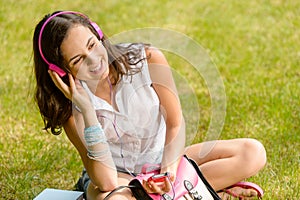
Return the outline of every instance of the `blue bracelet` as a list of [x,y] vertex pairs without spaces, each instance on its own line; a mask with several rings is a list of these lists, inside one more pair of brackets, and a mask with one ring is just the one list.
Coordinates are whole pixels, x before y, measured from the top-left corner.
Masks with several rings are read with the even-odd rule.
[[84,129],[84,136],[87,146],[92,146],[99,143],[107,143],[107,139],[101,125],[98,123],[97,125],[91,126]]

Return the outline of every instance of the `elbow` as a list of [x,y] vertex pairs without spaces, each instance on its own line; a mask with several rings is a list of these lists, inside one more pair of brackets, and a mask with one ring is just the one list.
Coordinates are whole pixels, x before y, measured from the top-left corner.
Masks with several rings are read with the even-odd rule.
[[185,120],[182,114],[175,114],[176,117],[171,118],[167,118],[166,122],[167,128],[167,129],[180,131],[181,130],[185,129]]
[[92,175],[91,177],[90,175],[91,181],[95,187],[96,187],[102,192],[109,192],[113,190],[117,187],[118,187],[118,178],[117,173],[116,171],[111,169],[112,170],[108,170],[110,171],[103,170],[104,173],[92,173]]
[[176,120],[171,122],[167,122],[167,131],[173,134],[173,136],[184,135],[185,135],[185,123],[184,118],[179,118]]
[[110,183],[105,182],[107,183],[100,185],[102,186],[98,188],[102,191],[100,192],[109,192],[113,190],[118,187],[118,186],[117,182],[108,182]]
[[92,185],[102,192],[108,192],[114,190],[117,186],[118,188],[118,174],[116,169],[112,160],[106,160],[105,163],[100,161],[92,160],[88,158],[87,161],[88,161],[86,166],[87,172],[91,180]]
[[113,190],[118,187],[118,183],[117,180],[113,180],[108,178],[104,181],[97,181],[93,182],[93,186],[94,184],[101,192],[106,193],[104,192],[109,192]]

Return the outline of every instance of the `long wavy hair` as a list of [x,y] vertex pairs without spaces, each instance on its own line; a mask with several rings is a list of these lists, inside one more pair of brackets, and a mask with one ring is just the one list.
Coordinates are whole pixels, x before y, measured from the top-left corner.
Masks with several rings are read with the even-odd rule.
[[[52,134],[59,135],[62,131],[63,126],[72,115],[72,102],[64,96],[64,94],[56,87],[48,73],[48,66],[42,58],[39,51],[38,42],[40,30],[47,19],[58,12],[55,12],[47,15],[36,25],[33,37],[34,70],[36,82],[35,93],[35,99],[44,122],[44,129],[48,131],[50,129]],[[41,38],[42,44],[41,49],[46,59],[50,62],[58,66],[68,73],[70,71],[62,55],[60,48],[63,41],[69,29],[76,24],[79,24],[89,28],[97,37],[100,41],[100,37],[91,25],[88,19],[76,14],[62,14],[53,18],[45,27]],[[142,49],[136,50],[130,49],[130,45],[126,47],[119,45],[112,45],[109,41],[105,34],[102,39],[103,44],[107,51],[110,73],[110,77],[112,77],[112,84],[117,84],[123,75],[132,75],[140,70],[131,67],[134,65],[144,59],[140,57]],[[69,84],[68,75],[62,78],[65,83]]]

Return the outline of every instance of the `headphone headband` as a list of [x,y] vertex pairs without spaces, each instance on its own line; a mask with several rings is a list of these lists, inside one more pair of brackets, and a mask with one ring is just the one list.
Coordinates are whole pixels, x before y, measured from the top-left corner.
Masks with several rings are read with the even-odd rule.
[[67,14],[75,14],[80,16],[88,20],[90,24],[91,24],[98,34],[101,40],[103,37],[103,33],[97,24],[91,21],[88,17],[83,14],[79,12],[71,11],[63,11],[52,15],[44,22],[39,33],[38,42],[38,46],[39,52],[42,58],[48,65],[50,70],[52,70],[62,77],[66,75],[66,72],[56,65],[49,62],[45,57],[42,51],[41,40],[43,32],[47,24],[54,18],[60,15]]

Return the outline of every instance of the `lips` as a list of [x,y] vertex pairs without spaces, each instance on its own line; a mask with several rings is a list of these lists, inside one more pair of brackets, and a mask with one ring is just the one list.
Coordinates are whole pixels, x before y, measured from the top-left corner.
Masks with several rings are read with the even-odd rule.
[[101,67],[99,66],[91,70],[90,71],[94,73],[100,71]]
[[100,64],[94,68],[90,69],[90,72],[97,74],[101,72],[101,70],[104,66],[103,63],[103,59],[101,59]]

